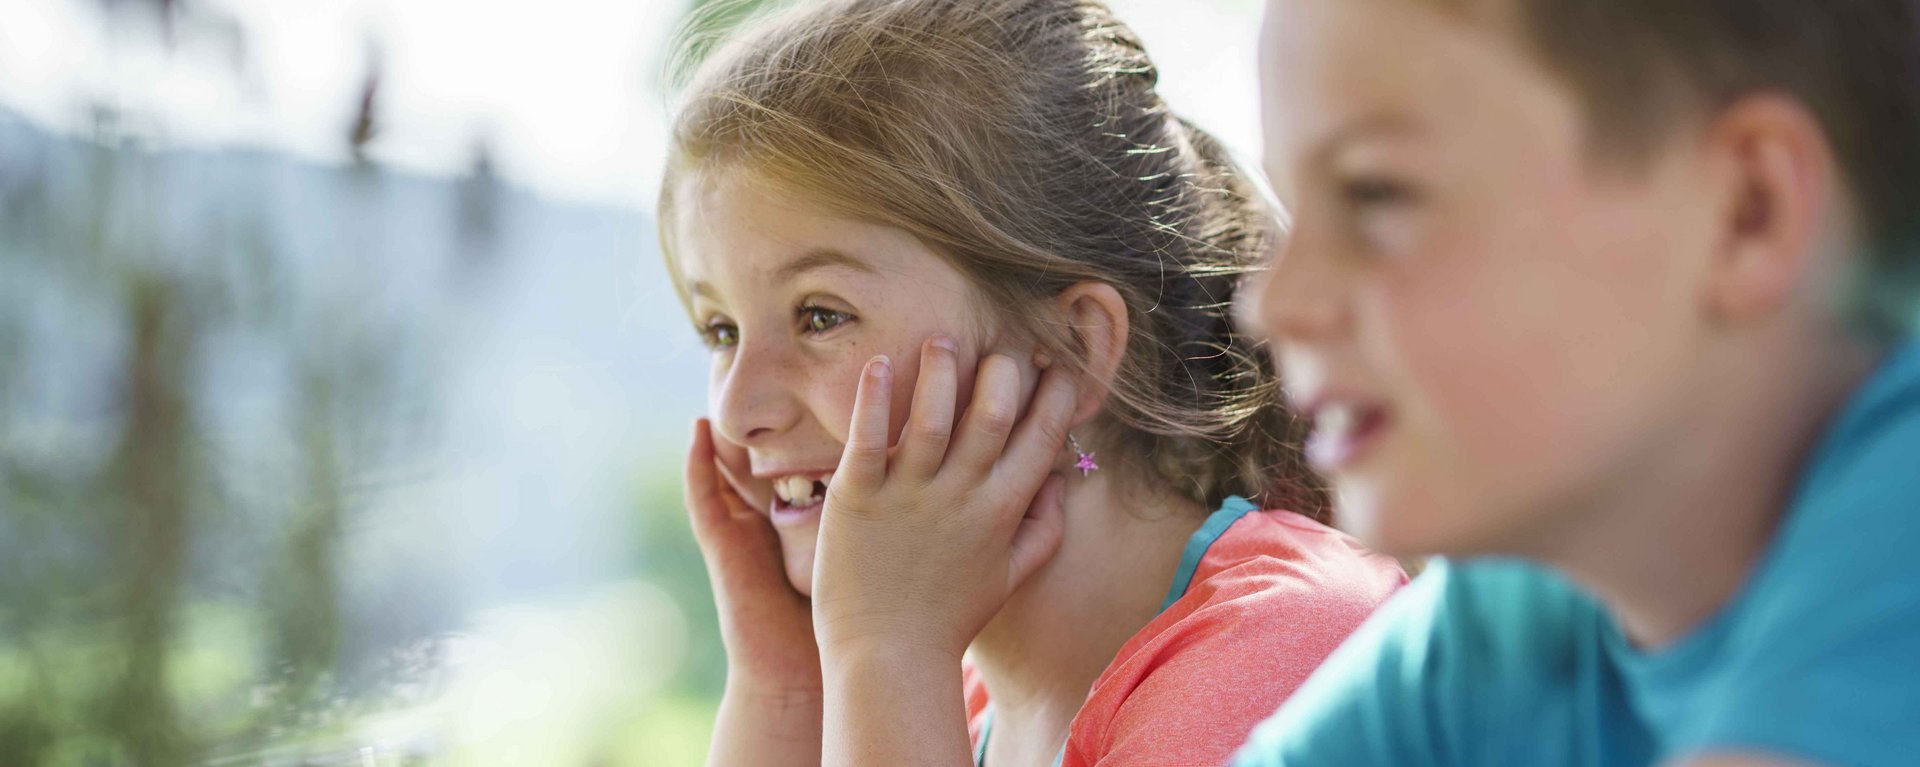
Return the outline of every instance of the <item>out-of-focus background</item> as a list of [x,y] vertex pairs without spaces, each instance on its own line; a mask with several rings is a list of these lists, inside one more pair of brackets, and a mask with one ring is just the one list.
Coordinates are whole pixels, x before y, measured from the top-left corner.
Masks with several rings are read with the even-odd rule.
[[[672,93],[662,76],[678,35],[723,29],[760,2],[687,0],[0,0],[0,765],[689,765],[702,763],[724,667],[703,569],[680,507],[678,477],[689,422],[704,409],[706,358],[666,279],[651,217]],[[1167,99],[1251,158],[1258,146],[1253,59],[1259,0],[1112,0],[1161,64]]]

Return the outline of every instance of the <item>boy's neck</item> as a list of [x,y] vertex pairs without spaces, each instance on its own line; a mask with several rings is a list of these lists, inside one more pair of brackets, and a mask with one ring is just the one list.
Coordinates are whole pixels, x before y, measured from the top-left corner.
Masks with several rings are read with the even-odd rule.
[[1880,353],[1867,347],[1808,333],[1795,344],[1771,346],[1794,350],[1786,354],[1756,354],[1753,347],[1706,353],[1699,376],[1664,443],[1618,475],[1629,478],[1614,492],[1567,516],[1542,558],[1597,595],[1635,646],[1652,649],[1670,645],[1706,622],[1738,594],[1774,538],[1810,453],[1837,412],[1874,367]]
[[995,710],[994,741],[1027,733],[1044,741],[1065,735],[1067,724],[1084,703],[1095,679],[1111,662],[1119,649],[1157,614],[1188,539],[1206,517],[1196,504],[1162,494],[1144,495],[1125,491],[1129,483],[1115,481],[1112,473],[1096,473],[1085,479],[1073,474],[1064,500],[1066,527],[1059,552],[1024,584],[969,648],[986,684]]

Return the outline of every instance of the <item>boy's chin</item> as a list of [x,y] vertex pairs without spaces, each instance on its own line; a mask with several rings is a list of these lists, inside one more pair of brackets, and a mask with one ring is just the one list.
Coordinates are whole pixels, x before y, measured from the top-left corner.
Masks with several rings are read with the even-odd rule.
[[1376,502],[1344,503],[1336,513],[1336,525],[1375,552],[1402,559],[1439,556],[1458,558],[1519,554],[1496,521],[1473,514],[1463,514],[1419,498],[1381,498]]
[[1336,485],[1335,525],[1375,552],[1393,557],[1406,558],[1450,554],[1458,542],[1451,539],[1454,532],[1434,518],[1432,507],[1387,491],[1377,484],[1355,486],[1355,484]]

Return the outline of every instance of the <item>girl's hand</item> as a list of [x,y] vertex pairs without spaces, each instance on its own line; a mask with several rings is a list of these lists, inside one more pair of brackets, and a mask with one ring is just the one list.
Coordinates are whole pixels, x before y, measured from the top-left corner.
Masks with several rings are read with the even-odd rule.
[[786,579],[779,541],[767,517],[750,503],[768,501],[771,488],[753,486],[744,450],[716,436],[707,418],[696,421],[685,473],[685,497],[695,537],[700,546],[712,586],[728,661],[728,693],[817,701],[822,687],[819,654],[807,598],[796,592]]
[[982,359],[972,399],[956,428],[957,366],[953,342],[939,336],[924,345],[911,411],[896,450],[889,459],[891,368],[884,356],[869,362],[861,376],[847,445],[826,497],[815,564],[814,626],[828,655],[882,651],[895,658],[906,652],[942,662],[949,655],[956,675],[961,653],[1022,582],[1056,551],[1064,528],[1059,495],[1063,481],[1051,473],[1075,405],[1074,389],[1064,372],[1044,370],[1024,420],[1020,417],[1023,386],[1019,365],[1002,354]]

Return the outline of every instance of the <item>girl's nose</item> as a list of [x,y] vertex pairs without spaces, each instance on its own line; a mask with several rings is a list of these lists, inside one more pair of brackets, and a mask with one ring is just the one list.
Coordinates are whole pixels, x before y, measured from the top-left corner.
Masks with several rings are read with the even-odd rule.
[[788,430],[799,418],[799,406],[791,388],[790,376],[781,375],[777,369],[780,351],[757,345],[743,338],[727,368],[715,382],[711,398],[711,408],[715,425],[723,437],[737,444],[752,447]]

